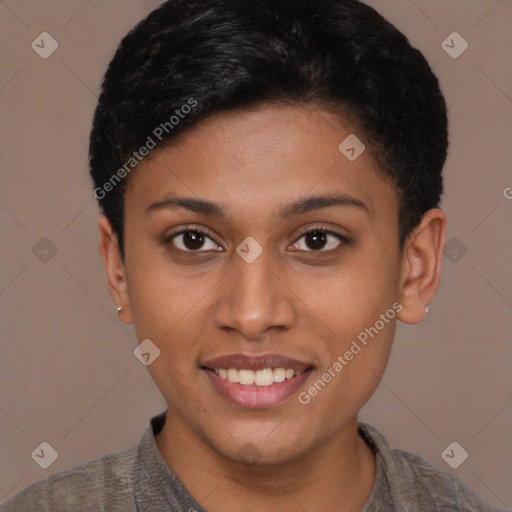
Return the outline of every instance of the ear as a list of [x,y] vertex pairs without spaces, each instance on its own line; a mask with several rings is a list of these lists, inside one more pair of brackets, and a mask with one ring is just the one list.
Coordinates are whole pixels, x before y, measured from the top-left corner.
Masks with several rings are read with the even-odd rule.
[[99,220],[98,224],[99,230],[99,251],[104,265],[110,294],[117,307],[123,307],[118,314],[119,319],[125,323],[129,324],[133,322],[128,291],[128,285],[126,277],[125,268],[119,248],[117,236],[114,232],[106,216],[102,215]]
[[425,213],[420,223],[410,235],[405,243],[403,251],[400,290],[400,301],[402,308],[397,316],[398,320],[408,324],[415,324],[421,322],[426,317],[426,309],[432,300],[439,285],[441,273],[441,266],[446,240],[446,215],[440,208],[430,210]]

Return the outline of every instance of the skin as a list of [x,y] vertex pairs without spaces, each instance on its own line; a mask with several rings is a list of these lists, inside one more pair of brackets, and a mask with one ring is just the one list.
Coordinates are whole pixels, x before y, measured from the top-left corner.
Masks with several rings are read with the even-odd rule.
[[[398,194],[378,170],[368,148],[352,163],[337,148],[351,132],[365,138],[345,120],[314,105],[302,106],[263,105],[256,109],[217,114],[179,136],[171,145],[154,151],[130,177],[125,196],[125,262],[121,259],[116,238],[105,216],[99,220],[100,248],[113,301],[122,308],[120,320],[134,324],[139,342],[149,337],[162,353],[147,369],[169,405],[166,424],[155,440],[164,459],[198,503],[207,510],[290,511],[302,510],[359,511],[369,498],[375,481],[375,456],[357,432],[357,413],[375,390],[384,371],[391,348],[397,319],[410,324],[421,322],[439,284],[446,229],[446,217],[440,208],[428,211],[400,252],[398,241]],[[349,347],[358,334],[378,320],[397,301],[403,309],[305,406],[294,395],[272,407],[250,411],[232,404],[216,390],[199,367],[201,361],[232,353],[252,355],[275,353],[314,363],[315,370],[298,392],[307,390]],[[278,213],[283,206],[309,195],[346,194],[366,204],[366,209],[348,205],[323,208],[280,219]],[[173,195],[221,202],[228,214],[222,219],[180,208],[160,208],[147,212],[150,205]],[[184,227],[209,230],[200,252],[188,250],[182,235],[168,241],[168,237]],[[325,246],[315,249],[300,230],[319,227],[348,237],[348,244],[329,234]],[[264,251],[250,265],[239,256],[235,248],[249,235],[257,241]],[[248,442],[258,461],[247,464]]]

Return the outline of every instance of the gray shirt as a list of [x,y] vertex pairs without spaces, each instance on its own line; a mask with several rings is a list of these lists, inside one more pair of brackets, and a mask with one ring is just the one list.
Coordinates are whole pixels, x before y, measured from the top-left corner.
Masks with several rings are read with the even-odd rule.
[[[199,512],[206,512],[191,496],[167,465],[157,448],[155,436],[165,424],[166,410],[149,421],[137,445],[64,469],[31,484],[0,506],[0,512]],[[359,433],[376,454],[376,480],[371,496],[361,512],[505,512],[479,499],[457,476],[434,466],[421,456],[405,451],[393,449],[379,431],[370,425],[359,422]]]

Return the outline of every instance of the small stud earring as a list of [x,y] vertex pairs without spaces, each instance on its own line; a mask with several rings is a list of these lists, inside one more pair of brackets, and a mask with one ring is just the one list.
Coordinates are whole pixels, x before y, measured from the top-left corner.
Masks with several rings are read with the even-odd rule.
[[430,312],[429,311],[430,306],[428,305],[425,310],[426,313]]
[[123,306],[119,306],[118,308],[117,306],[117,313],[119,314],[123,308],[121,307]]

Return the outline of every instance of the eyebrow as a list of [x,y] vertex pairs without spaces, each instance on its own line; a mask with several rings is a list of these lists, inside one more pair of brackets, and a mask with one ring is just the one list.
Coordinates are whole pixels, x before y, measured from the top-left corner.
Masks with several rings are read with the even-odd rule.
[[[321,209],[341,206],[358,208],[370,214],[371,212],[367,205],[360,200],[345,194],[337,194],[335,195],[319,195],[306,197],[284,206],[279,212],[279,219],[283,220],[296,215],[302,214]],[[183,208],[193,212],[225,219],[228,217],[227,211],[222,203],[187,197],[169,197],[151,204],[147,209],[146,214],[156,210],[166,209]]]

